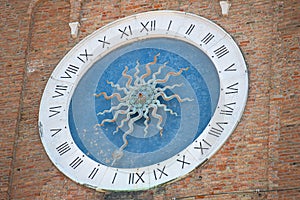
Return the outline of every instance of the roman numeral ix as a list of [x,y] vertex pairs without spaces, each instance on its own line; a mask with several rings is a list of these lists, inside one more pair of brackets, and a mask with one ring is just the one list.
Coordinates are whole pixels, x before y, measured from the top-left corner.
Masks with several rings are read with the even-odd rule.
[[[94,54],[89,54],[87,51],[87,49],[85,49],[84,53],[78,55],[80,56],[77,57],[81,62],[86,63],[84,62],[88,61],[88,57],[94,56],[92,55]],[[86,58],[85,59],[85,60],[81,58],[82,57]]]
[[199,145],[200,146],[195,146],[194,149],[200,150],[202,156],[204,154],[204,150],[209,150],[209,149],[212,145],[207,142],[206,140],[202,139],[203,140],[198,143]]

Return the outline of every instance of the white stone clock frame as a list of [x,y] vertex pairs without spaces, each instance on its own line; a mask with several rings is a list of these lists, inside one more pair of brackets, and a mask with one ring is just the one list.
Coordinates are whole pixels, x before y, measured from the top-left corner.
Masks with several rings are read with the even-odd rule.
[[[148,189],[174,180],[184,176],[200,165],[206,162],[225,142],[234,130],[241,118],[246,103],[248,90],[248,77],[247,68],[242,53],[232,38],[221,28],[207,19],[192,14],[175,11],[152,11],[131,16],[118,20],[99,29],[84,39],[72,49],[61,61],[55,69],[49,79],[41,100],[39,116],[39,129],[41,140],[48,155],[56,167],[64,174],[76,182],[98,190],[123,191]],[[181,152],[165,161],[141,168],[119,169],[101,164],[91,159],[82,152],[73,140],[68,126],[68,110],[73,91],[85,72],[98,60],[115,49],[123,45],[143,39],[161,37],[177,39],[191,44],[198,48],[208,55],[214,64],[219,76],[220,84],[220,94],[217,107],[209,123],[203,132],[197,139]]]

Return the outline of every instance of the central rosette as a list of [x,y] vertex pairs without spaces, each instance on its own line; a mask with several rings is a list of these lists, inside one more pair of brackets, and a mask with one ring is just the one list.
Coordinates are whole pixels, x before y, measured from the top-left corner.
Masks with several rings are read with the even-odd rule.
[[128,79],[124,87],[109,81],[106,82],[119,91],[123,91],[122,93],[116,92],[109,96],[108,96],[106,92],[100,92],[99,94],[95,94],[96,97],[104,96],[105,100],[109,100],[116,97],[119,102],[119,105],[113,106],[108,110],[101,111],[96,115],[101,115],[114,112],[112,119],[105,119],[99,124],[96,126],[104,126],[105,123],[115,123],[120,115],[125,115],[126,117],[122,119],[120,124],[113,133],[117,133],[126,123],[129,129],[123,134],[122,138],[124,143],[120,148],[113,153],[113,160],[112,165],[123,156],[123,151],[128,144],[127,136],[133,133],[135,122],[144,117],[144,136],[148,135],[148,132],[150,117],[157,119],[156,127],[159,131],[160,135],[163,136],[163,128],[161,125],[163,121],[163,117],[157,112],[160,109],[173,115],[177,116],[177,114],[158,99],[160,97],[165,101],[169,101],[175,98],[180,102],[188,101],[192,101],[191,99],[187,98],[182,99],[177,93],[169,96],[164,92],[167,90],[182,86],[182,84],[167,85],[167,82],[171,76],[178,76],[182,74],[182,72],[188,70],[188,68],[182,68],[177,72],[169,71],[162,80],[157,78],[161,73],[162,69],[166,67],[167,62],[160,66],[156,72],[152,73],[151,66],[156,64],[159,54],[155,56],[153,61],[145,65],[146,73],[140,76],[139,77],[140,69],[139,70],[140,65],[137,61],[136,70],[133,76],[127,74],[128,70],[127,65],[121,75]]
[[152,104],[154,100],[154,94],[155,88],[152,88],[151,85],[145,84],[146,85],[142,85],[135,88],[130,92],[129,99],[129,103],[133,108],[138,109],[142,109],[142,111],[146,111],[150,104]]

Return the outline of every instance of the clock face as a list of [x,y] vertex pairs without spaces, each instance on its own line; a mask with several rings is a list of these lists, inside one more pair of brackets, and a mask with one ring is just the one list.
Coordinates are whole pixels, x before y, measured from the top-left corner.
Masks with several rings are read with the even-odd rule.
[[110,24],[96,31],[76,45],[62,60],[51,75],[44,92],[41,102],[39,120],[40,135],[45,149],[53,163],[66,175],[76,182],[98,190],[140,190],[147,189],[183,176],[208,160],[225,142],[239,122],[247,99],[248,83],[247,69],[241,52],[231,37],[217,25],[199,16],[175,11],[153,11],[124,18]]

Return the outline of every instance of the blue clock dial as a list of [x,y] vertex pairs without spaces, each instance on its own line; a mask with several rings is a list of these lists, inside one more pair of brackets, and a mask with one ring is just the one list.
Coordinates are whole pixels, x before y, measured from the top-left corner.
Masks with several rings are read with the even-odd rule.
[[207,125],[215,111],[219,97],[220,86],[218,74],[210,58],[198,48],[181,40],[166,38],[152,38],[139,41],[122,46],[96,61],[80,80],[73,94],[69,108],[69,121],[72,137],[79,148],[88,156],[94,160],[105,165],[118,168],[138,168],[161,162],[179,153],[195,140],[202,132]]

